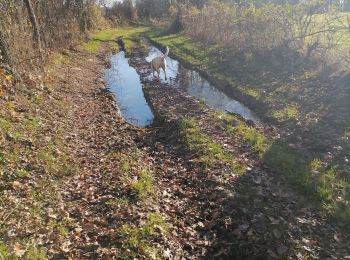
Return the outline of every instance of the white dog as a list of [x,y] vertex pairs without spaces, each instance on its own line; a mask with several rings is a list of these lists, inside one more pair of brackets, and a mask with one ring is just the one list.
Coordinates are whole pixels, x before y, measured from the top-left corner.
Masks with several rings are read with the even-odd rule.
[[166,48],[166,53],[161,55],[162,56],[155,57],[151,62],[151,67],[153,76],[155,77],[155,76],[154,72],[157,71],[158,77],[159,82],[160,80],[160,68],[162,68],[164,72],[165,76],[165,80],[167,80],[166,72],[165,70],[167,65],[166,62],[166,57],[167,57],[169,52],[169,48],[167,46]]

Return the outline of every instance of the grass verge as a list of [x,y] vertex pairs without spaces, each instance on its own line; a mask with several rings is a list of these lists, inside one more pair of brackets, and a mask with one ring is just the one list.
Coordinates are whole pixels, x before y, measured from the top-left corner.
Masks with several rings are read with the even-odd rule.
[[[315,171],[312,166],[318,156],[307,154],[291,147],[283,142],[276,142],[253,128],[246,125],[236,118],[237,122],[234,126],[228,126],[227,129],[230,134],[238,134],[254,149],[267,166],[277,174],[284,174],[292,184],[297,184],[300,189],[305,193],[310,195],[318,201],[335,216],[340,218],[346,221],[350,221],[350,215],[346,205],[349,205],[350,200],[349,189],[350,185],[349,182],[341,178],[336,168],[329,165],[324,165],[321,170]],[[163,46],[168,46],[174,56],[200,71],[206,70],[209,75],[221,84],[229,85],[233,89],[235,89],[243,95],[248,96],[259,104],[259,101],[271,104],[278,101],[279,104],[281,99],[275,99],[274,95],[279,92],[272,93],[268,96],[264,95],[261,89],[252,88],[246,84],[243,88],[237,84],[237,80],[232,74],[232,66],[219,61],[219,57],[212,56],[216,46],[204,46],[184,34],[165,34],[161,29],[152,29],[146,33],[153,43]],[[273,110],[266,113],[279,122],[286,122],[292,120],[298,121],[302,120],[303,115],[300,107],[287,103],[286,107]],[[203,147],[205,138],[199,134],[196,128],[188,122],[184,122],[187,129],[187,142],[190,148]],[[211,151],[214,149],[203,149]]]
[[[83,44],[82,48],[87,51],[91,53],[97,53],[101,45],[102,41],[115,41],[117,37],[121,37],[125,47],[126,52],[130,52],[133,46],[133,42],[138,40],[141,33],[143,33],[150,29],[147,27],[117,27],[119,28],[114,28],[106,30],[101,31],[90,35],[91,40]],[[119,45],[115,42],[109,42],[110,47],[113,49],[119,50]]]
[[237,116],[224,113],[218,113],[218,117],[225,122],[228,133],[232,135],[238,135],[255,150],[258,156],[268,168],[277,174],[281,174],[286,177],[289,183],[296,186],[300,191],[316,201],[318,201],[335,217],[347,222],[350,222],[350,211],[348,206],[350,201],[349,187],[349,183],[345,180],[339,177],[335,168],[326,165],[316,158],[302,154],[302,153],[282,142],[271,138],[263,134],[253,127],[248,126]]

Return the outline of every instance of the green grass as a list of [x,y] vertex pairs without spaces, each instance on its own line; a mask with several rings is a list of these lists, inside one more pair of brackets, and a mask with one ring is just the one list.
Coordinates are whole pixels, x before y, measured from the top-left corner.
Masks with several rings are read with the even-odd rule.
[[277,119],[277,121],[281,122],[293,119],[298,120],[300,117],[300,113],[298,108],[294,106],[287,105],[286,107],[281,110],[275,111],[272,113],[273,117]]
[[155,188],[153,184],[153,178],[152,174],[150,170],[146,168],[143,168],[140,173],[139,178],[131,183],[131,188],[140,200],[141,199],[145,199],[151,197],[155,194]]
[[[315,26],[314,31],[321,31],[326,24],[330,28],[334,28],[337,30],[332,34],[332,38],[336,43],[338,41],[339,49],[346,52],[350,51],[350,30],[345,27],[349,26],[348,19],[350,20],[350,13],[342,12],[337,12],[328,17],[326,14],[319,14],[314,16],[315,22]],[[322,36],[317,35],[318,39],[325,44],[330,40],[326,35],[320,35]]]
[[[109,40],[114,41],[118,37],[122,36],[122,39],[125,45],[126,52],[130,52],[133,46],[135,41],[137,41],[140,34],[148,30],[148,27],[117,27],[119,28],[114,28],[106,30],[91,34],[90,37],[93,39],[82,45],[83,49],[89,52],[94,53],[98,52],[101,45],[101,41]],[[119,49],[119,46],[113,42],[108,42],[109,46],[114,49]]]
[[169,227],[162,215],[154,213],[149,213],[146,221],[142,224],[138,226],[131,224],[125,224],[119,229],[118,233],[123,239],[123,249],[122,256],[126,258],[138,258],[142,256],[148,259],[160,259],[158,255],[159,253],[157,249],[151,246],[151,241],[155,238],[161,234],[165,235],[168,233]]
[[238,161],[236,161],[233,155],[225,151],[222,145],[214,141],[208,136],[202,133],[200,129],[197,125],[195,121],[191,119],[186,118],[181,120],[180,124],[180,128],[182,132],[184,142],[188,150],[193,153],[197,155],[202,165],[206,167],[210,167],[221,164],[225,164],[229,166],[232,171],[237,174],[241,174],[245,173],[245,170]]
[[129,172],[132,166],[132,159],[128,157],[124,156],[121,159],[122,166],[121,167],[123,173],[125,174]]
[[86,51],[92,53],[97,53],[99,51],[101,44],[101,42],[99,41],[91,40],[87,42],[82,45],[82,48]]
[[[31,245],[30,245],[26,251],[25,255],[23,259],[30,260],[43,260],[47,259],[46,252],[43,250],[37,249],[35,246]],[[12,260],[18,259],[16,256],[12,255],[7,247],[4,243],[0,241],[0,259],[3,260]]]
[[337,170],[328,166],[317,158],[312,159],[310,156],[303,154],[295,149],[282,142],[274,140],[255,129],[244,124],[241,119],[237,116],[224,113],[217,113],[218,118],[225,123],[227,131],[232,135],[238,135],[242,137],[244,141],[250,145],[269,169],[277,174],[285,176],[289,183],[293,185],[303,193],[307,195],[313,200],[318,201],[327,209],[332,216],[336,217],[348,222],[350,219],[350,212],[349,208],[345,206],[350,200],[350,195],[348,191],[349,183],[342,179],[337,177]]
[[337,203],[337,198],[346,192],[346,187],[347,185],[345,181],[336,177],[337,174],[334,168],[325,167],[318,159],[311,159],[310,157],[303,155],[287,145],[280,142],[274,142],[266,152],[264,155],[263,159],[267,166],[273,171],[277,173],[282,174],[293,184],[295,184],[302,189],[303,192],[312,196],[329,207],[334,207]]
[[28,260],[45,260],[47,259],[46,252],[44,250],[40,250],[35,247],[36,246],[31,245],[29,248],[25,259]]
[[53,145],[51,144],[46,146],[39,149],[36,162],[38,166],[40,166],[46,174],[53,175],[65,175],[67,176],[72,174],[77,171],[77,165],[76,165],[70,161],[70,157],[64,152],[63,144],[57,144]]
[[[336,199],[346,192],[346,183],[342,180],[336,178],[337,172],[332,168],[325,167],[319,159],[311,159],[285,144],[281,142],[275,141],[252,127],[247,126],[238,116],[231,115],[224,113],[218,113],[218,117],[226,123],[227,131],[232,135],[239,135],[245,142],[249,144],[269,168],[277,174],[283,174],[291,184],[297,185],[302,192],[326,205],[334,207],[336,204]],[[232,156],[224,151],[222,146],[214,142],[207,136],[202,133],[194,120],[190,119],[183,119],[180,124],[180,128],[183,132],[184,136],[184,140],[189,150],[198,154],[202,163],[206,166],[212,166],[220,162],[231,164],[233,170],[239,169]],[[243,167],[242,170],[240,173],[244,173]]]
[[219,119],[224,121],[226,128],[227,132],[232,135],[238,135],[243,138],[244,141],[250,145],[259,156],[261,159],[267,151],[268,151],[273,140],[256,129],[245,124],[243,120],[238,116],[222,112],[217,112],[216,115]]
[[240,123],[236,126],[232,126],[228,125],[227,128],[228,133],[235,135],[236,134],[240,135],[243,139],[246,142],[252,146],[255,151],[261,157],[267,152],[270,147],[272,140],[269,139],[269,138],[262,134],[254,128],[250,127],[243,123]]
[[259,90],[253,88],[248,86],[240,86],[238,87],[241,92],[256,99],[259,99],[261,95],[259,91]]
[[127,199],[111,199],[109,200],[108,200],[106,204],[111,208],[114,209],[116,209],[122,206],[127,206],[129,204],[129,200]]
[[7,247],[4,242],[0,241],[0,259],[4,259],[5,260],[10,259],[9,256],[9,251]]
[[163,35],[161,30],[154,28],[151,30],[147,31],[147,34],[150,39],[164,46],[168,46],[171,52],[185,61],[193,65],[202,68],[200,69],[205,69],[210,67],[211,61],[208,54],[211,49],[206,46],[205,49],[200,43],[192,41],[190,37],[189,37],[184,34],[179,34]]
[[60,65],[68,63],[67,62],[67,58],[66,60],[65,56],[60,53],[54,53],[52,58],[52,62],[56,65]]

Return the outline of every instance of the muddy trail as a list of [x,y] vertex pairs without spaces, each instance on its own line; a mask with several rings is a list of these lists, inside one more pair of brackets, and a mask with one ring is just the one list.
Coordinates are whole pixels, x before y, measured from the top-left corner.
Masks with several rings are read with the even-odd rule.
[[60,146],[64,147],[72,164],[77,165],[66,175],[66,168],[56,171],[55,161],[62,155],[63,149],[50,148],[53,159],[41,158],[49,161],[50,173],[34,178],[25,177],[19,181],[8,180],[8,185],[1,188],[1,206],[12,207],[10,213],[0,214],[2,241],[7,242],[9,256],[26,257],[35,253],[37,258],[42,255],[54,259],[189,259],[306,259],[342,259],[350,255],[349,240],[341,223],[332,222],[318,205],[309,201],[287,184],[285,180],[269,171],[259,159],[259,154],[236,133],[229,131],[230,127],[248,123],[251,127],[277,138],[278,134],[273,127],[253,124],[236,117],[220,114],[177,89],[166,87],[148,77],[151,72],[148,64],[145,60],[146,50],[135,45],[130,55],[130,63],[140,75],[145,95],[155,115],[153,124],[145,128],[138,128],[126,122],[121,115],[113,97],[106,89],[104,81],[104,70],[110,66],[110,50],[106,45],[96,54],[75,50],[64,54],[65,62],[54,65],[45,84],[49,81],[52,87],[34,90],[42,96],[41,101],[24,113],[32,113],[41,118],[41,130],[34,134],[41,138],[43,133],[48,137],[31,148],[35,150],[55,142],[57,134],[62,138]]
[[[237,134],[228,133],[227,126],[239,124],[240,118],[231,120],[177,89],[166,87],[149,76],[151,72],[143,49],[134,48],[130,62],[137,70],[144,85],[144,92],[156,116],[154,130],[149,132],[137,143],[155,159],[157,182],[164,192],[161,200],[163,210],[182,220],[176,231],[177,239],[186,243],[185,251],[186,257],[223,258],[234,259],[297,258],[301,259],[307,255],[312,258],[342,258],[349,254],[348,236],[342,232],[342,225],[328,219],[320,207],[306,199],[292,187],[288,186],[285,179],[269,171],[259,159],[258,153]],[[210,158],[205,151],[191,150],[186,139],[191,137],[187,136],[182,126],[184,120],[189,119],[194,122],[205,141],[208,149],[215,150],[214,144],[220,147],[223,151],[217,151],[214,157],[218,157],[213,163],[209,163]],[[277,129],[268,125],[256,124],[249,120],[243,120],[246,124],[267,135],[278,138]],[[219,157],[221,152],[227,155],[240,166],[233,167],[224,159]],[[205,153],[204,164],[200,157]]]

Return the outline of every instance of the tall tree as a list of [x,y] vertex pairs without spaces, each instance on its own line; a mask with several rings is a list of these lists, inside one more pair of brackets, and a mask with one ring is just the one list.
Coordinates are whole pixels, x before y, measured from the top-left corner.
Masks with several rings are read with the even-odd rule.
[[28,13],[30,21],[33,27],[33,31],[34,41],[36,43],[36,47],[39,49],[40,53],[42,53],[41,36],[39,27],[37,19],[32,5],[31,0],[23,0],[26,6]]

